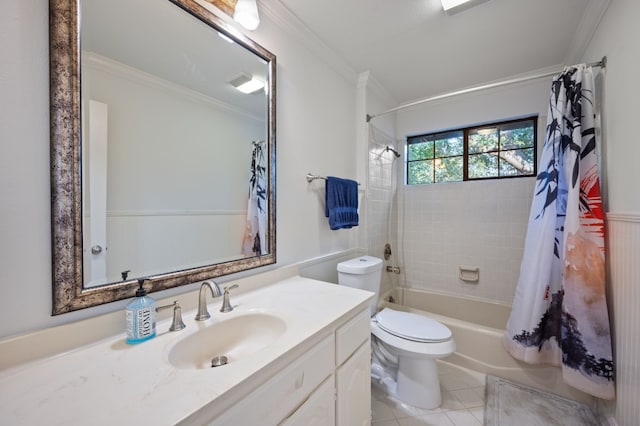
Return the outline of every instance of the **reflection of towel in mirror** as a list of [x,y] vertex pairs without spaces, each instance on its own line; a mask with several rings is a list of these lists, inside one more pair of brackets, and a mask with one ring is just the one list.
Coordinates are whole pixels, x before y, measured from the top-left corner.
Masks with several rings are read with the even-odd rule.
[[325,216],[329,218],[330,229],[334,230],[358,226],[358,183],[352,180],[328,176],[326,181],[325,192]]

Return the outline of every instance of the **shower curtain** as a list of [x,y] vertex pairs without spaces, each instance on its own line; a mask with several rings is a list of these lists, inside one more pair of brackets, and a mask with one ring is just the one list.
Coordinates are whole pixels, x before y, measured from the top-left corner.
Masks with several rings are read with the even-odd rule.
[[516,358],[529,363],[548,363],[561,366],[564,381],[569,385],[600,398],[613,399],[615,395],[610,329],[605,293],[604,217],[600,191],[598,156],[596,142],[594,106],[594,80],[591,68],[583,65],[566,68],[552,83],[545,140],[539,167],[518,284],[504,340],[504,347]]
[[242,245],[242,252],[245,257],[258,256],[266,254],[266,215],[267,211],[266,198],[266,172],[265,157],[263,149],[264,142],[253,142],[253,147],[251,163],[246,224]]

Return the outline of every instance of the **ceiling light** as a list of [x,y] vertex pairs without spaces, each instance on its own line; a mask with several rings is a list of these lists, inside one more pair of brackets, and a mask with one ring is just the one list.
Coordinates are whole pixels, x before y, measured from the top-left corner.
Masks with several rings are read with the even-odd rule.
[[444,10],[447,14],[454,14],[462,11],[488,0],[441,0],[442,6]]
[[242,74],[229,82],[235,88],[241,92],[247,94],[251,94],[257,92],[265,88],[265,84],[264,82],[253,77],[249,76],[245,74]]
[[257,4],[257,0],[238,0],[235,6],[234,12],[233,19],[245,28],[249,30],[255,30],[258,26],[260,22],[258,12]]

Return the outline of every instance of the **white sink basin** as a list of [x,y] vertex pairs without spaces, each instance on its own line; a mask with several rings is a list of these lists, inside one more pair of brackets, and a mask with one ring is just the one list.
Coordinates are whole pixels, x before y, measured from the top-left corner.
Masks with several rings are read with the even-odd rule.
[[272,343],[286,331],[285,321],[274,315],[263,313],[249,313],[226,319],[222,319],[207,325],[175,344],[169,353],[169,362],[177,368],[186,369],[212,369],[212,358],[226,356],[226,363],[232,363],[254,354]]

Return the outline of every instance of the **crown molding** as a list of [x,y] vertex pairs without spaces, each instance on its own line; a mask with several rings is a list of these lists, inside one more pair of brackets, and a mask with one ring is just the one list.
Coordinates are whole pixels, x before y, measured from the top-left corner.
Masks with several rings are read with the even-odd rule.
[[365,88],[373,94],[381,99],[385,104],[393,106],[397,106],[398,102],[382,84],[374,77],[372,73],[368,70],[359,74],[357,78],[358,81],[357,86],[359,88]]
[[574,34],[574,36],[565,56],[565,64],[569,65],[581,62],[586,50],[598,27],[612,0],[589,0],[588,4],[583,13],[582,17]]
[[290,35],[292,40],[296,40],[300,43],[315,56],[319,58],[340,75],[350,82],[357,84],[358,73],[339,55],[328,46],[290,10],[278,0],[259,1],[260,10],[271,21],[286,33]]

